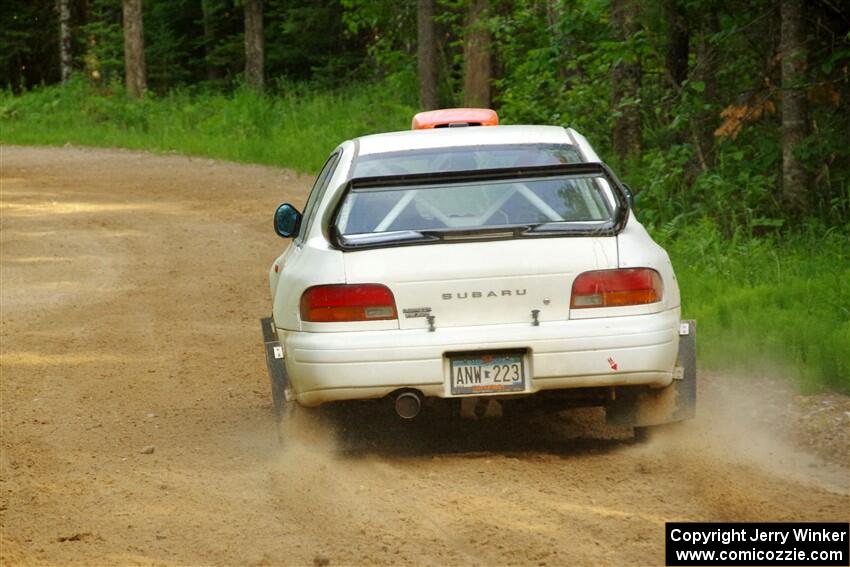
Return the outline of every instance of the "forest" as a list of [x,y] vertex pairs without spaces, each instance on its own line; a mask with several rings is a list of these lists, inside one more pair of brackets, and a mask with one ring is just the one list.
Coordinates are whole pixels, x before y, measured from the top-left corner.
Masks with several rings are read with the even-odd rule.
[[635,191],[637,216],[670,254],[681,281],[684,313],[701,321],[700,361],[704,366],[786,374],[808,391],[828,388],[850,393],[850,4],[836,0],[660,0],[651,3],[634,0],[7,0],[0,16],[0,141],[4,144],[94,145],[176,152],[315,172],[335,145],[351,136],[408,128],[412,114],[421,109],[461,106],[494,107],[504,124],[567,124],[582,132]]

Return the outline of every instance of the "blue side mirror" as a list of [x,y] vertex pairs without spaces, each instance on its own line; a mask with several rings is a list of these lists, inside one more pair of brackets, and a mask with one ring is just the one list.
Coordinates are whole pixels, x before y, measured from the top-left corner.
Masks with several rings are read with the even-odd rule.
[[297,236],[301,225],[302,215],[295,207],[288,203],[284,203],[279,206],[276,211],[274,217],[274,223],[275,231],[280,237],[287,238]]
[[627,184],[623,183],[622,185],[624,189],[627,201],[630,209],[634,211],[634,195],[631,189]]

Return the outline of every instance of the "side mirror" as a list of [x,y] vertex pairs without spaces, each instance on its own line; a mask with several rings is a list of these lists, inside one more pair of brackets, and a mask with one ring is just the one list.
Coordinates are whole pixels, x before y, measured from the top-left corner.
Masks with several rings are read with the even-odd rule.
[[634,195],[630,187],[626,183],[622,183],[625,193],[628,204],[630,209],[634,211]]
[[288,203],[284,203],[278,207],[274,215],[274,225],[275,231],[280,237],[287,238],[297,236],[301,225],[302,215],[295,207]]

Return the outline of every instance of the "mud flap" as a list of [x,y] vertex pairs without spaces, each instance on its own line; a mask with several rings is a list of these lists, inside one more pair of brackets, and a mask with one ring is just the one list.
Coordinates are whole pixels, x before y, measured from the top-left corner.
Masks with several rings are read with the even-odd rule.
[[286,397],[286,391],[289,385],[288,376],[284,361],[284,350],[282,344],[279,342],[274,324],[273,318],[269,317],[260,319],[263,335],[266,361],[271,383],[272,395],[275,413],[278,420],[282,419]]
[[695,414],[697,386],[696,357],[696,320],[682,320],[680,330],[679,349],[674,380],[669,386],[659,389],[649,389],[634,393],[622,393],[606,406],[606,418],[609,424],[622,426],[645,427],[675,422],[693,418]]

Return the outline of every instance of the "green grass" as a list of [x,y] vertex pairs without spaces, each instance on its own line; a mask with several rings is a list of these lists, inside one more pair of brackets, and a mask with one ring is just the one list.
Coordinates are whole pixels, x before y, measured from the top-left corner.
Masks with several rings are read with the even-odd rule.
[[174,92],[162,97],[149,96],[143,101],[131,100],[122,94],[98,93],[82,81],[65,85],[38,89],[16,97],[7,92],[0,93],[0,143],[51,145],[73,144],[177,152],[229,160],[283,166],[302,172],[316,171],[335,147],[344,140],[365,134],[406,129],[415,110],[399,101],[387,85],[362,85],[339,92],[312,93],[304,97],[293,91],[288,95],[262,96],[244,88],[231,94]]
[[805,393],[825,388],[850,393],[850,250],[847,233],[835,230],[781,237],[723,239],[711,221],[702,221],[682,230],[681,234],[667,240],[659,238],[670,254],[680,283],[684,317],[698,319],[698,353],[701,367],[793,379]]
[[[850,393],[850,230],[814,229],[791,236],[723,238],[713,222],[691,220],[676,229],[655,230],[655,237],[669,251],[681,285],[684,317],[699,319],[698,351],[701,367],[780,376],[795,380],[806,392],[826,388]],[[303,172],[315,172],[338,142],[363,134],[408,128],[414,108],[399,101],[399,95],[387,85],[357,86],[335,92],[298,91],[295,87],[287,95],[259,96],[244,89],[231,94],[178,92],[135,102],[120,94],[98,93],[81,81],[64,87],[41,88],[19,96],[0,92],[0,143],[62,145],[66,143],[176,152],[287,167]],[[643,211],[646,219],[654,219],[653,211]]]

